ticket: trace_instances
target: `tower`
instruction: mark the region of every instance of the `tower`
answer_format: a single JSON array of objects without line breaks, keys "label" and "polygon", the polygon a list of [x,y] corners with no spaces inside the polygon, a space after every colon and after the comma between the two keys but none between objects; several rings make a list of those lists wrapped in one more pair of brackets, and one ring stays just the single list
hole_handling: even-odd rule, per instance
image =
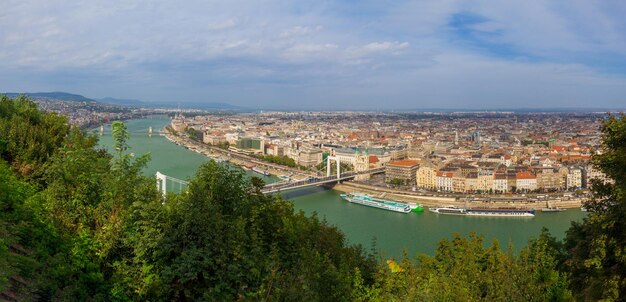
[{"label": "tower", "polygon": [[[361,153],[356,152],[358,153],[355,155],[355,165],[354,163],[355,172],[367,171],[369,168],[369,155],[367,149],[365,152]],[[358,181],[362,181],[369,180],[370,176],[369,174],[362,174],[364,175],[359,175],[355,176],[355,180]]]},{"label": "tower", "polygon": [[455,128],[454,135],[455,133],[454,141],[454,145],[458,145],[458,132]]}]

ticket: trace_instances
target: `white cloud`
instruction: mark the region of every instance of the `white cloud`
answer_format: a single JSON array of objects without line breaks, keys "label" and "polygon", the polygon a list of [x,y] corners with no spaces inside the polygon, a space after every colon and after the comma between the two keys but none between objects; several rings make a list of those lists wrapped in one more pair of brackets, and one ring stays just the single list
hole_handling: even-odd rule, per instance
[{"label": "white cloud", "polygon": [[237,26],[237,22],[236,19],[232,18],[219,22],[217,22],[208,24],[207,29],[215,31],[224,30],[233,28]]},{"label": "white cloud", "polygon": [[307,36],[314,33],[319,32],[323,27],[319,25],[314,27],[308,26],[297,26],[293,27],[288,30],[282,32],[279,36],[279,37],[283,38],[300,37]]},{"label": "white cloud", "polygon": [[[347,98],[351,89],[344,93],[342,87],[362,87],[368,97],[384,94],[386,88],[393,89],[394,98],[403,99],[425,97],[444,100],[481,99],[494,102],[502,96],[519,99],[543,99],[598,97],[606,101],[623,95],[624,74],[610,75],[594,62],[595,57],[626,64],[626,2],[610,4],[577,0],[565,2],[497,2],[481,0],[469,3],[458,0],[424,1],[397,1],[384,6],[374,1],[358,1],[347,5],[337,2],[317,2],[265,0],[259,3],[240,0],[216,1],[159,2],[146,0],[126,1],[119,0],[33,1],[5,0],[0,3],[0,79],[7,79],[17,71],[24,73],[23,81],[57,83],[46,77],[75,71],[98,78],[96,87],[131,89],[133,81],[147,87],[159,87],[165,84],[190,88],[191,83],[210,81],[261,79],[257,82],[240,84],[261,87],[268,82],[289,83],[290,87],[314,88],[333,84],[326,97],[330,99]],[[505,59],[455,43],[450,24],[451,18],[460,12],[483,16],[486,21],[467,25],[469,29],[490,35],[476,35],[487,43],[505,44],[515,51],[537,60]],[[120,75],[108,84],[100,79],[102,75]],[[72,82],[68,81],[66,90],[72,90]],[[235,94],[242,93],[242,89],[229,92]],[[125,75],[139,75],[140,80]]]},{"label": "white cloud", "polygon": [[376,42],[370,43],[356,50],[357,53],[367,54],[372,53],[393,53],[399,50],[405,49],[409,47],[409,42],[400,42],[396,41],[392,42],[386,41],[384,42]]}]

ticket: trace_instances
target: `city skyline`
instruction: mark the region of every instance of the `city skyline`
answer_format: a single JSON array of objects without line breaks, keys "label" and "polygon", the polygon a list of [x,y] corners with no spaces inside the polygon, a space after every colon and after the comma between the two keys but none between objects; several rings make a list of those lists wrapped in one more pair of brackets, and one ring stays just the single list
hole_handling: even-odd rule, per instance
[{"label": "city skyline", "polygon": [[254,109],[319,110],[413,110],[423,108],[464,109],[563,108],[623,108],[626,101],[626,21],[622,17],[626,11],[626,4],[617,2],[593,3],[582,1],[523,3],[463,3],[456,1],[419,2],[398,1],[384,4],[374,1],[331,1],[318,3],[265,1],[253,4],[245,2],[187,2],[184,6],[163,2],[29,2],[7,1],[0,5],[0,55],[0,92],[66,91],[94,98],[112,97],[137,99],[154,102],[223,103]]}]

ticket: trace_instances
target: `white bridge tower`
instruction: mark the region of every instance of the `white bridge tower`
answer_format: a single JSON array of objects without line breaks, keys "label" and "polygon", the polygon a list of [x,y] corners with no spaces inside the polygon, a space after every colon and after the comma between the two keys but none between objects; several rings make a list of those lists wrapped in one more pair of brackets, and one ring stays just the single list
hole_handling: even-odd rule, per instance
[{"label": "white bridge tower", "polygon": [[340,177],[340,161],[339,157],[333,156],[328,156],[327,159],[327,177],[331,176],[331,160],[335,160],[336,164],[337,176],[338,180]]}]

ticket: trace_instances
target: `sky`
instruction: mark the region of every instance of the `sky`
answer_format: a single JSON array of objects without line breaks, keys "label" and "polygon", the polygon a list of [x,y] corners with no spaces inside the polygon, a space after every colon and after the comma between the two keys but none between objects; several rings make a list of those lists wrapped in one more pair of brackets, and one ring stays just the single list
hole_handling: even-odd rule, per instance
[{"label": "sky", "polygon": [[384,0],[316,1],[234,0],[223,1],[61,0],[1,0],[0,5],[0,92],[66,91],[94,98],[110,97],[139,99],[144,101],[194,103],[222,102],[249,108],[264,109],[361,110],[416,110],[430,108],[488,109],[529,108],[626,108],[626,0],[509,1],[426,1]]}]

